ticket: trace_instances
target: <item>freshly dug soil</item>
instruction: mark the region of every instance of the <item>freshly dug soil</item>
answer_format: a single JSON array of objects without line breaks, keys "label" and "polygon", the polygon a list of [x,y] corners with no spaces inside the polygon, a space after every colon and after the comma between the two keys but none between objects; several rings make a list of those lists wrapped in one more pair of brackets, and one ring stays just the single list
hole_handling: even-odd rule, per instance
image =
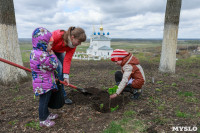
[{"label": "freshly dug soil", "polygon": [[114,107],[119,106],[118,110],[119,109],[122,108],[130,99],[126,96],[120,96],[113,99],[110,99],[109,96],[110,96],[107,90],[101,90],[97,88],[92,87],[88,88],[84,88],[90,94],[86,95],[82,94],[84,93],[79,93],[76,91],[70,91],[70,93],[68,95],[73,98],[74,103],[83,104],[81,105],[88,104],[92,105],[92,108],[97,111],[103,113],[111,112],[110,108],[116,108]]}]

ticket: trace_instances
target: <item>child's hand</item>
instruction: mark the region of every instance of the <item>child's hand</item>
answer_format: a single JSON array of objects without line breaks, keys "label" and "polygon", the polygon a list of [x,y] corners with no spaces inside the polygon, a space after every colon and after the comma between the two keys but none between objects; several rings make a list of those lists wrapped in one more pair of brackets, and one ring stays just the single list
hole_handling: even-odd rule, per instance
[{"label": "child's hand", "polygon": [[47,47],[47,52],[51,52],[51,50],[53,42],[49,42],[49,43]]},{"label": "child's hand", "polygon": [[51,55],[55,54],[52,49],[49,53]]},{"label": "child's hand", "polygon": [[117,97],[118,96],[115,92],[115,94],[110,95],[111,100],[112,99]]}]

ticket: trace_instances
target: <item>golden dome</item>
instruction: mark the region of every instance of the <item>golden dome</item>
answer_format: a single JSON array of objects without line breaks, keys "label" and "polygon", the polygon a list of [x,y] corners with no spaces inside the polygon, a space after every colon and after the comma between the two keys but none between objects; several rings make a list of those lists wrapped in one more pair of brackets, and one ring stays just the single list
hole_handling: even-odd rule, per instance
[{"label": "golden dome", "polygon": [[100,31],[103,31],[103,27],[101,25],[100,27]]}]

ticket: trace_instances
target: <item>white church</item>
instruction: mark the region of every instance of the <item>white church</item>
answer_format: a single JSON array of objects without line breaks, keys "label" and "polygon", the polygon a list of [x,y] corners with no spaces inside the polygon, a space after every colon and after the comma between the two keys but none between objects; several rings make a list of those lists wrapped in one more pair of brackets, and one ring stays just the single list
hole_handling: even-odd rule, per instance
[{"label": "white church", "polygon": [[113,52],[113,49],[111,47],[111,39],[109,37],[109,33],[108,31],[106,36],[103,30],[103,28],[104,27],[100,26],[100,30],[96,35],[95,29],[93,29],[93,33],[90,38],[90,45],[88,49],[87,50],[87,54],[93,56],[98,56],[104,58],[108,58],[110,57],[112,52]]}]

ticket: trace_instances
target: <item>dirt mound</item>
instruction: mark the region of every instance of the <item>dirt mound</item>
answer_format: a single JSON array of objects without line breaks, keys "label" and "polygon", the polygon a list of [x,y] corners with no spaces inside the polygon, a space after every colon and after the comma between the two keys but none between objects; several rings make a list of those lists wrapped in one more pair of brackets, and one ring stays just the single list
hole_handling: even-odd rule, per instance
[{"label": "dirt mound", "polygon": [[127,103],[128,103],[129,99],[127,96],[120,96],[114,99],[112,99],[110,100],[109,96],[110,96],[108,92],[105,90],[101,90],[97,88],[92,87],[90,88],[84,88],[91,94],[89,95],[85,95],[79,92],[75,91],[70,91],[70,93],[68,95],[73,101],[76,104],[80,104],[84,105],[88,104],[92,105],[92,108],[99,112],[100,112],[104,113],[111,112],[112,108],[120,109],[124,105]]}]

